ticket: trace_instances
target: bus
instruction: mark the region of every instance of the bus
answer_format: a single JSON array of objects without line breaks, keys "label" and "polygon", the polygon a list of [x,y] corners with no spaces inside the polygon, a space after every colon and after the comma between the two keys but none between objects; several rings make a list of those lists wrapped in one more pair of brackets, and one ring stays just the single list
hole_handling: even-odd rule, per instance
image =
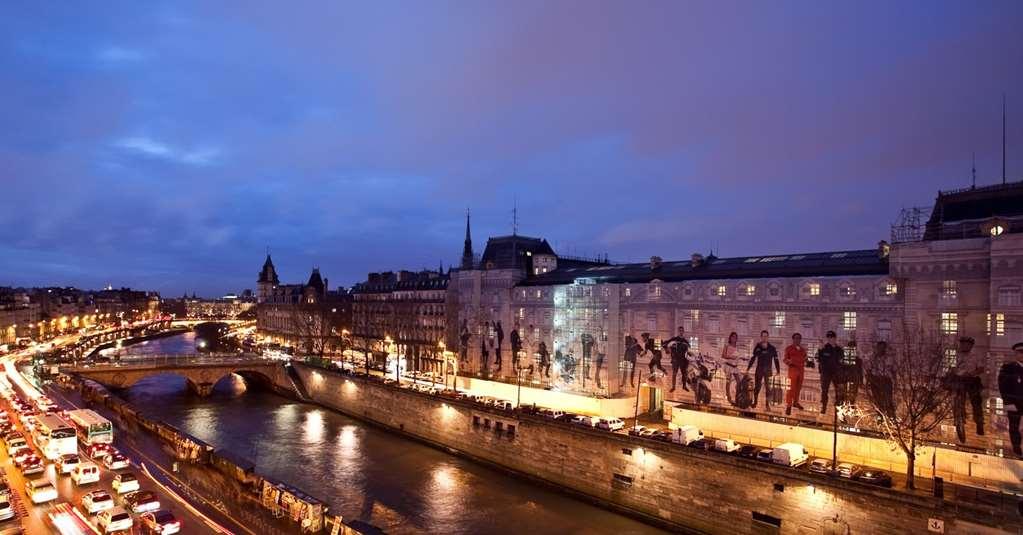
[{"label": "bus", "polygon": [[58,416],[51,414],[43,414],[38,417],[38,423],[35,429],[36,442],[46,458],[50,460],[55,460],[66,454],[78,454],[78,445],[75,427]]},{"label": "bus", "polygon": [[90,409],[80,409],[68,411],[68,416],[77,429],[79,438],[83,444],[87,445],[100,444],[112,444],[113,440],[113,430],[111,422]]}]

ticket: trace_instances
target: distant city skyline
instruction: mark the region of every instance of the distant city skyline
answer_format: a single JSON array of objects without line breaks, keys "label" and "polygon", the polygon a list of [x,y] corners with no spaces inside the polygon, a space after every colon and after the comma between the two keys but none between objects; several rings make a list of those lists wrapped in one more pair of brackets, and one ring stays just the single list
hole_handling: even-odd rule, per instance
[{"label": "distant city skyline", "polygon": [[749,3],[741,10],[700,3],[561,2],[474,3],[446,8],[433,4],[312,4],[304,8],[183,2],[85,5],[9,4],[0,7],[0,118],[0,180],[6,201],[0,216],[0,286],[134,287],[174,297],[187,292],[212,297],[253,288],[268,246],[283,282],[303,283],[315,266],[335,285],[351,286],[371,271],[444,267],[457,263],[462,247],[465,208],[472,209],[474,247],[481,252],[487,237],[511,233],[513,205],[518,207],[520,234],[546,238],[559,254],[608,254],[612,260],[678,259],[711,249],[728,256],[868,248],[885,238],[901,207],[930,206],[938,190],[968,187],[975,153],[979,186],[1002,181],[1002,94],[1008,107],[1006,168],[1009,182],[1023,179],[1023,2]]}]

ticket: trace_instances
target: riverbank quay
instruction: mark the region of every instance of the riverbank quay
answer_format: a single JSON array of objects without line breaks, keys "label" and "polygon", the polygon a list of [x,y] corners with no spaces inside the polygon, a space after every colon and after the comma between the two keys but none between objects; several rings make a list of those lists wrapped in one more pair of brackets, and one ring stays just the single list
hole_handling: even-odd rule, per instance
[{"label": "riverbank quay", "polygon": [[[184,498],[207,511],[216,520],[228,520],[245,528],[243,533],[275,535],[293,533],[314,533],[333,528],[336,517],[329,517],[322,502],[282,482],[274,481],[260,475],[253,464],[227,450],[218,449],[163,422],[150,419],[144,413],[96,383],[67,377],[56,387],[50,387],[51,393],[60,394],[89,407],[115,422],[129,450],[143,461],[154,477]],[[355,535],[360,532],[342,523],[337,532],[346,535]]]},{"label": "riverbank quay", "polygon": [[468,401],[404,388],[379,378],[341,372],[297,362],[292,363],[311,401],[442,449],[547,485],[614,510],[675,531],[715,533],[748,533],[805,531],[890,533],[925,530],[940,523],[945,533],[997,533],[1020,532],[1019,499],[1012,496],[946,484],[943,498],[927,492],[884,488],[749,459],[555,421],[517,411],[507,411]]}]

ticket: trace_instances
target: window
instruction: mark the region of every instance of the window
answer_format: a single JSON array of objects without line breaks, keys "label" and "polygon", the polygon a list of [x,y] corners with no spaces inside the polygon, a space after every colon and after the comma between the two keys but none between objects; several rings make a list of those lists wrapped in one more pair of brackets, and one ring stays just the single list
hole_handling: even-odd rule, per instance
[{"label": "window", "polygon": [[662,294],[662,289],[660,285],[656,284],[652,284],[650,287],[650,295],[655,298],[660,298]]},{"label": "window", "polygon": [[891,336],[891,329],[892,327],[891,320],[885,319],[881,319],[877,321],[876,330],[877,328],[877,336],[879,340],[889,340]]},{"label": "window", "polygon": [[998,304],[1001,306],[1019,306],[1021,303],[1021,290],[1019,286],[1004,286],[998,289]]},{"label": "window", "polygon": [[813,318],[804,318],[806,317],[800,319],[800,325],[801,333],[804,339],[805,340],[814,338],[815,334],[815,322]]},{"label": "window", "polygon": [[512,424],[508,424],[507,427],[507,435],[510,439],[511,438],[515,436],[516,429],[516,425]]},{"label": "window", "polygon": [[737,334],[741,336],[749,334],[749,323],[748,318],[744,317],[739,317],[736,321],[736,330]]},{"label": "window", "polygon": [[940,319],[940,327],[942,334],[949,335],[953,335],[958,333],[958,314],[954,312],[942,312]]},{"label": "window", "polygon": [[896,295],[898,291],[898,287],[896,283],[892,282],[886,282],[883,289],[883,296],[892,296]]},{"label": "window", "polygon": [[842,298],[854,298],[856,295],[856,290],[854,286],[847,284],[845,284],[840,287],[839,292],[839,296]]},{"label": "window", "polygon": [[819,296],[821,292],[821,288],[820,283],[813,282],[815,283],[809,283],[807,287],[807,293],[811,296]]},{"label": "window", "polygon": [[690,286],[685,286],[683,290],[683,295],[687,298],[691,298],[693,294],[693,288]]},{"label": "window", "polygon": [[1005,336],[1005,317],[1003,313],[995,313],[994,334],[997,336]]},{"label": "window", "polygon": [[942,287],[942,296],[946,298],[957,298],[957,281],[953,280],[944,280]]},{"label": "window", "polygon": [[727,290],[726,286],[722,285],[718,285],[715,290],[715,295],[721,297],[725,296],[727,292]]},{"label": "window", "polygon": [[752,284],[748,284],[743,287],[743,291],[745,296],[750,297],[755,296],[756,292],[756,287]]},{"label": "window", "polygon": [[657,330],[657,315],[654,313],[648,313],[647,316],[647,331],[652,333]]},{"label": "window", "polygon": [[943,354],[944,368],[947,370],[957,367],[957,353],[956,348],[952,347],[944,348]]},{"label": "window", "polygon": [[785,312],[781,311],[776,311],[773,316],[771,320],[771,326],[775,328],[780,329],[785,326],[786,320]]},{"label": "window", "polygon": [[991,227],[989,232],[992,237],[997,237],[1001,235],[1004,231],[1004,226],[996,224]]},{"label": "window", "polygon": [[504,431],[504,426],[503,422],[495,422],[495,429],[496,433],[500,434]]},{"label": "window", "polygon": [[695,336],[689,337],[690,345],[690,349],[694,354],[699,352],[700,348],[699,341],[699,337]]},{"label": "window", "polygon": [[534,294],[536,299],[540,299],[542,294],[541,295],[541,290],[537,289],[536,291],[535,289],[535,294]]},{"label": "window", "polygon": [[769,297],[776,298],[781,296],[781,287],[777,284],[771,284],[768,288],[768,293]]},{"label": "window", "polygon": [[843,347],[843,352],[842,363],[848,366],[852,366],[856,364],[857,353],[857,349],[855,345]]},{"label": "window", "polygon": [[626,297],[630,297],[631,295],[631,288],[627,287],[624,290],[624,294]]},{"label": "window", "polygon": [[842,328],[847,331],[855,330],[857,326],[857,313],[853,311],[848,312],[844,312],[842,320]]},{"label": "window", "polygon": [[719,317],[715,316],[710,316],[707,320],[707,331],[715,333],[720,332],[720,321]]},{"label": "window", "polygon": [[525,310],[523,307],[519,307],[521,308],[518,308],[517,316],[520,320],[525,318]]}]

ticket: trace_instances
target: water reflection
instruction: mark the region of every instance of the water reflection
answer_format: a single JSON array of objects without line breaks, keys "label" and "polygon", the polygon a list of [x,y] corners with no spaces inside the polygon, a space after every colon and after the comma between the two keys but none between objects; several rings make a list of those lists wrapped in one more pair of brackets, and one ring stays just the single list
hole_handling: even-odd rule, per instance
[{"label": "water reflection", "polygon": [[181,377],[164,375],[142,380],[123,394],[143,411],[180,428],[218,447],[224,447],[255,462],[258,470],[271,478],[287,481],[329,504],[331,512],[369,522],[391,533],[425,533],[476,534],[525,533],[624,534],[657,532],[648,526],[398,436],[320,407],[291,401],[260,389],[240,390],[234,378],[219,382],[210,398],[200,398],[188,392]]}]

